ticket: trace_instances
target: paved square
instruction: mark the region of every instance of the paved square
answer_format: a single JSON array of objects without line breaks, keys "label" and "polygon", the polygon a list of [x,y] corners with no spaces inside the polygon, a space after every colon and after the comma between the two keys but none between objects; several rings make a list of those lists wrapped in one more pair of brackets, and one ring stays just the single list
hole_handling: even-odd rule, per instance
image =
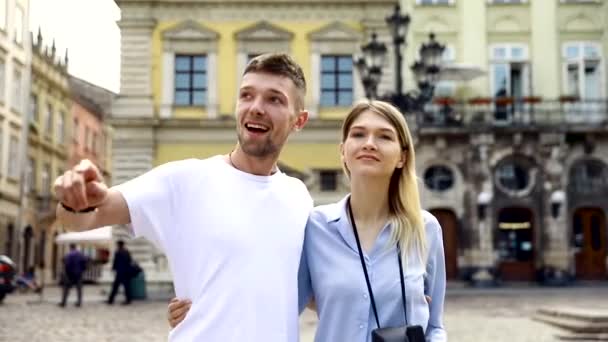
[{"label": "paved square", "polygon": [[[39,296],[32,294],[9,295],[0,307],[0,341],[54,342],[99,341],[116,342],[165,341],[168,331],[165,299],[153,299],[127,306],[116,304],[110,307],[103,302],[109,287],[103,286],[86,286],[83,307],[74,308],[75,292],[71,293],[68,308],[62,309],[55,304],[59,301],[59,288],[46,289],[42,303]],[[555,335],[559,330],[530,319],[537,308],[549,306],[570,306],[608,309],[608,284],[586,287],[550,288],[534,287],[483,289],[449,288],[446,304],[445,321],[450,341],[462,341],[531,342],[556,341]],[[313,342],[316,318],[313,312],[307,311],[301,318],[301,342]],[[119,294],[117,302],[123,299]]]}]

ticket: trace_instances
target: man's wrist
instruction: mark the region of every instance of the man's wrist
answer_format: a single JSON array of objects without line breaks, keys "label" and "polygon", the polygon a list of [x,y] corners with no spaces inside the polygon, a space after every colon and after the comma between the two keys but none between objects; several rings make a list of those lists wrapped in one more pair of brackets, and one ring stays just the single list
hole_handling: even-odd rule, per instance
[{"label": "man's wrist", "polygon": [[77,211],[70,207],[66,205],[62,202],[60,202],[61,207],[65,210],[72,213],[76,214],[93,212],[94,211],[98,208],[95,207],[89,207],[82,210]]}]

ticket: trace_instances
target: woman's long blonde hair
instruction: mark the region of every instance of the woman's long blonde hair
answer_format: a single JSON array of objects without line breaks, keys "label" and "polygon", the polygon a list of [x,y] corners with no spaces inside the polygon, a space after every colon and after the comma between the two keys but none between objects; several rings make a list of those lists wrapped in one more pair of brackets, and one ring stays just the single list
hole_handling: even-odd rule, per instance
[{"label": "woman's long blonde hair", "polygon": [[[347,115],[342,125],[342,144],[347,138],[352,124],[362,113],[369,111],[379,115],[387,120],[395,129],[402,149],[405,153],[405,162],[403,167],[395,169],[391,178],[388,191],[389,203],[389,213],[392,226],[391,242],[400,244],[403,262],[407,265],[407,255],[413,251],[421,263],[426,264],[427,254],[426,233],[419,196],[415,166],[415,155],[412,138],[407,124],[402,113],[389,103],[375,100],[365,100],[356,104]],[[350,178],[350,172],[344,162],[343,169],[346,175]]]}]

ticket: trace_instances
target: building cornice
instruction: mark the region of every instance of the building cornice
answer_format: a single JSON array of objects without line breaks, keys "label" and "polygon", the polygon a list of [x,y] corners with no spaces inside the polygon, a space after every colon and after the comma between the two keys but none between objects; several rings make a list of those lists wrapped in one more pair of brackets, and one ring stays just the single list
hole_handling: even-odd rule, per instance
[{"label": "building cornice", "polygon": [[253,1],[247,0],[115,0],[115,3],[119,6],[136,4],[137,5],[148,5],[171,4],[181,4],[185,5],[200,4],[237,4],[252,5],[253,3],[258,4],[296,4],[300,5],[311,4],[325,4],[329,5],[334,4],[341,4],[354,5],[358,4],[387,5],[395,5],[399,2],[395,0],[329,0],[331,1],[323,0],[257,0]]}]

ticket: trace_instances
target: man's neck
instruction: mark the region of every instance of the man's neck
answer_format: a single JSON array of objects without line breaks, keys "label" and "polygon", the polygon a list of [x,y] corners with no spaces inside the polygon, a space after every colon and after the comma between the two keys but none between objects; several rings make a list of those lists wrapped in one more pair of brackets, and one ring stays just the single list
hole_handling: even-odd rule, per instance
[{"label": "man's neck", "polygon": [[250,156],[242,151],[239,145],[231,152],[230,152],[226,158],[228,163],[233,167],[241,171],[255,175],[263,176],[267,176],[271,175],[277,171],[277,156],[270,156],[263,158]]}]

